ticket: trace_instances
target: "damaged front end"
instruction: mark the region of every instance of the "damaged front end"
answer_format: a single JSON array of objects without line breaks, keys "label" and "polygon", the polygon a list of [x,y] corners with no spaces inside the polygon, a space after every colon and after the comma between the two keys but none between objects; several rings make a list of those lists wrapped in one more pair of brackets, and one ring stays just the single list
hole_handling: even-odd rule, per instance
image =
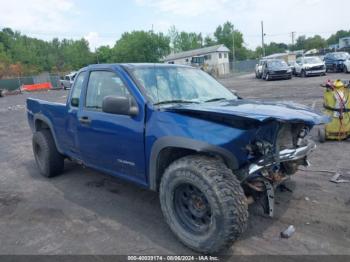
[{"label": "damaged front end", "polygon": [[250,143],[247,147],[249,154],[249,164],[242,169],[240,173],[241,182],[250,203],[254,202],[258,202],[262,204],[265,213],[272,217],[274,213],[274,201],[275,189],[280,186],[295,173],[300,165],[308,166],[307,156],[316,148],[316,144],[307,138],[309,131],[309,127],[302,123],[275,122],[269,125],[269,131],[267,134],[267,129],[263,129],[258,130],[255,140]]}]

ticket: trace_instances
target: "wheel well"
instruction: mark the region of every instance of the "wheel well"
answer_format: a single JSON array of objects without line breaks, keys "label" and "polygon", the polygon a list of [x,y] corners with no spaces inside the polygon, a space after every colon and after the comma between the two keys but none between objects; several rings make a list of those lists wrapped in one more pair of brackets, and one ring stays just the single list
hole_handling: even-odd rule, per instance
[{"label": "wheel well", "polygon": [[39,119],[38,118],[35,122],[35,130],[38,131],[44,129],[50,129],[49,125],[47,124],[43,121]]},{"label": "wheel well", "polygon": [[156,189],[158,192],[161,179],[166,169],[170,164],[179,159],[186,156],[191,155],[197,154],[210,156],[215,157],[222,159],[224,159],[222,157],[216,154],[208,152],[199,152],[195,150],[191,149],[172,147],[169,147],[162,149],[159,154],[157,159],[156,170]]}]

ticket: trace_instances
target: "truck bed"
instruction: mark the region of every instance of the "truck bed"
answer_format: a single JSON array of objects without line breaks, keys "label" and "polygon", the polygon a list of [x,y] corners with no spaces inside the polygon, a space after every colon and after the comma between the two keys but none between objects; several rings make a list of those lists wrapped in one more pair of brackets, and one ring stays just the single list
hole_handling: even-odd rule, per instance
[{"label": "truck bed", "polygon": [[[66,104],[53,102],[37,99],[32,98],[28,98],[26,102],[27,102],[27,115],[29,124],[33,132],[35,129],[35,121],[42,119],[48,120],[50,124],[50,128],[52,131],[56,141],[56,145],[63,145],[65,144],[60,142],[63,141],[66,135],[65,126],[67,110],[66,108]],[[59,151],[64,151],[61,147]]]}]

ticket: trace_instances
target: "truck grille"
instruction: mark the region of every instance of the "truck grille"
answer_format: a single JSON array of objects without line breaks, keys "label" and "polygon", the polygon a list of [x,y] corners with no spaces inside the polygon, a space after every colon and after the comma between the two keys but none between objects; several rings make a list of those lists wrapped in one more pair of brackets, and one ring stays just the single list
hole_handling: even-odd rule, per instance
[{"label": "truck grille", "polygon": [[323,70],[324,68],[324,66],[322,65],[320,66],[315,66],[310,68],[309,70]]},{"label": "truck grille", "polygon": [[274,72],[276,73],[274,74],[283,74],[287,73],[287,70],[279,70]]}]

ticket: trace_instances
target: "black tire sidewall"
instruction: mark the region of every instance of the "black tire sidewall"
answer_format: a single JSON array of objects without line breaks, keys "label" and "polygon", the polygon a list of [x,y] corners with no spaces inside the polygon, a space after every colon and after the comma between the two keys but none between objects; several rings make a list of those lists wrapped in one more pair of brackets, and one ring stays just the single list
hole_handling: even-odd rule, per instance
[{"label": "black tire sidewall", "polygon": [[[216,195],[206,194],[205,189],[211,187],[209,183],[195,174],[195,172],[191,171],[192,174],[185,179],[181,176],[181,172],[190,172],[188,171],[178,170],[173,173],[169,180],[167,184],[166,191],[162,190],[160,193],[160,200],[162,204],[163,212],[166,212],[172,219],[166,219],[172,231],[176,232],[180,235],[180,239],[190,246],[195,249],[200,248],[200,246],[194,247],[193,243],[213,242],[213,238],[216,238],[218,234],[217,233],[221,231],[223,216],[222,212],[222,208]],[[209,203],[210,207],[212,211],[214,226],[210,227],[209,231],[202,235],[195,236],[188,231],[181,225],[177,219],[177,214],[175,213],[174,202],[174,192],[177,186],[184,183],[188,183],[196,186],[206,197]]]},{"label": "black tire sidewall", "polygon": [[[42,131],[35,132],[33,136],[32,143],[33,151],[36,162],[40,172],[43,176],[48,177],[53,177],[61,173],[63,169],[64,163],[64,158],[57,150],[55,143],[49,130],[40,130]],[[42,152],[41,158],[38,156],[35,148],[37,144]]]},{"label": "black tire sidewall", "polygon": [[[166,170],[161,180],[159,196],[162,210],[166,221],[173,232],[184,244],[197,252],[206,253],[216,253],[221,250],[230,246],[244,231],[246,227],[248,218],[248,212],[246,198],[243,190],[239,182],[230,169],[227,168],[223,162],[217,159],[199,155],[192,155],[180,159],[171,164]],[[200,190],[205,196],[210,206],[212,217],[212,222],[209,229],[200,235],[192,232],[188,232],[186,227],[179,221],[174,208],[174,193],[177,185],[191,183]]]},{"label": "black tire sidewall", "polygon": [[[33,152],[35,159],[37,165],[41,174],[44,176],[48,177],[49,170],[48,167],[49,157],[48,153],[49,149],[47,141],[45,137],[42,132],[35,132],[33,136]],[[43,152],[41,157],[38,156],[36,150],[36,146],[40,147],[40,148]]]}]

